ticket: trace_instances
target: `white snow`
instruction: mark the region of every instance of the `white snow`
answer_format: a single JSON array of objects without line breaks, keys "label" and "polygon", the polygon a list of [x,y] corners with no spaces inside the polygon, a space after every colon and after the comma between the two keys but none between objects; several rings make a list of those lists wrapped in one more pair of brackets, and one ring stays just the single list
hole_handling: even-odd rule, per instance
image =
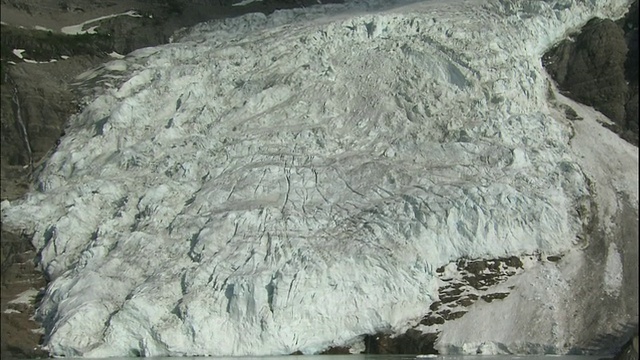
[{"label": "white snow", "polygon": [[143,17],[135,11],[131,10],[123,13],[113,14],[108,15],[88,20],[80,24],[68,26],[61,28],[60,31],[65,34],[71,35],[90,34],[94,34],[96,33],[95,29],[99,26],[98,25],[90,27],[83,31],[84,26],[92,23],[111,18],[124,15],[134,17]]},{"label": "white snow", "polygon": [[[437,268],[459,258],[492,258],[538,252],[556,254],[575,248],[584,221],[576,209],[590,206],[585,171],[570,142],[571,127],[555,118],[547,102],[546,78],[539,59],[545,49],[595,16],[616,17],[625,13],[626,0],[550,1],[475,1],[363,2],[280,11],[270,16],[255,14],[198,25],[162,47],[142,49],[81,75],[79,87],[88,93],[85,111],[71,119],[64,138],[38,179],[38,190],[2,209],[3,226],[33,233],[35,247],[42,250],[42,266],[52,279],[38,314],[48,321],[47,349],[57,356],[88,356],[274,355],[295,352],[316,353],[332,345],[357,343],[363,334],[406,329],[421,318],[438,295]],[[570,345],[561,312],[563,298],[555,296],[568,286],[556,268],[541,263],[518,277],[519,284],[535,284],[505,298],[503,312],[487,309],[506,327],[486,334],[478,343],[445,331],[441,341],[443,352],[500,352],[504,343],[516,352],[538,352],[545,343],[560,353]],[[509,324],[508,313],[516,311],[537,320],[558,315],[557,323]],[[487,319],[473,311],[450,324]],[[527,328],[533,332],[528,343],[518,343]]]},{"label": "white snow", "polygon": [[33,28],[36,30],[51,32],[53,32],[53,30],[49,28],[44,27],[37,25],[36,24]]},{"label": "white snow", "polygon": [[622,286],[623,274],[623,267],[620,253],[619,253],[615,243],[613,241],[609,246],[607,254],[604,278],[604,288],[606,293],[611,296],[617,296],[619,293]]},{"label": "white snow", "polygon": [[116,59],[123,59],[125,56],[118,53],[114,51],[110,53],[109,52],[109,56],[110,56]]},{"label": "white snow", "polygon": [[[50,63],[58,61],[55,59],[51,59],[48,61],[37,61],[29,59],[24,58],[24,57],[23,53],[27,50],[23,49],[13,49],[13,54],[27,63],[35,63],[33,64],[42,63]],[[9,61],[9,63],[15,64],[15,62]]]},{"label": "white snow", "polygon": [[262,0],[243,0],[237,3],[235,3],[231,6],[245,6],[255,2],[262,2]]},{"label": "white snow", "polygon": [[22,313],[19,311],[14,309],[8,308],[4,310],[3,313],[7,314],[14,313]]},{"label": "white snow", "polygon": [[22,59],[27,63],[37,64],[52,63],[57,62],[57,59],[51,59],[48,61],[37,61],[29,59]]},{"label": "white snow", "polygon": [[[556,91],[555,95],[559,102],[571,106],[583,120],[574,122],[573,127],[575,135],[571,142],[573,156],[584,172],[588,174],[592,179],[595,194],[598,204],[598,216],[608,225],[605,229],[610,236],[613,224],[619,209],[617,192],[628,194],[632,206],[638,209],[638,189],[639,185],[637,172],[639,159],[638,148],[621,140],[616,134],[603,127],[598,122],[610,122],[606,117],[593,109],[575,102]],[[598,146],[594,146],[594,139],[597,139]],[[562,117],[555,113],[556,118]]]},{"label": "white snow", "polygon": [[8,302],[8,304],[32,304],[32,303],[37,295],[38,295],[39,291],[35,289],[29,289],[19,294],[17,298]]},{"label": "white snow", "polygon": [[23,59],[23,57],[22,53],[26,51],[25,49],[13,49],[12,52],[14,55],[21,59]]}]

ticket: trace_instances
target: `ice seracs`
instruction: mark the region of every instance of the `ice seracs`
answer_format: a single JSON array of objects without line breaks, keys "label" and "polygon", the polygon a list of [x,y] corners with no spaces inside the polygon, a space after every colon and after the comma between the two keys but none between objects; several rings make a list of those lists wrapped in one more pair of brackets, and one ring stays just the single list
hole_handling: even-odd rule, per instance
[{"label": "ice seracs", "polygon": [[543,50],[594,15],[619,16],[625,11],[626,1],[527,2],[493,1],[398,3],[394,6],[363,2],[278,12],[268,17],[254,14],[198,26],[174,39],[172,44],[140,50],[81,76],[88,103],[82,113],[72,118],[65,136],[38,178],[38,190],[2,210],[3,224],[33,233],[35,246],[41,250],[42,267],[52,279],[38,313],[45,325],[47,348],[57,356],[271,355],[295,352],[313,353],[380,331],[401,332],[419,319],[437,296],[436,268],[461,257],[488,258],[536,252],[562,253],[580,245],[586,219],[575,209],[590,208],[590,193],[585,175],[570,151],[571,128],[550,116],[545,76],[539,60]]}]

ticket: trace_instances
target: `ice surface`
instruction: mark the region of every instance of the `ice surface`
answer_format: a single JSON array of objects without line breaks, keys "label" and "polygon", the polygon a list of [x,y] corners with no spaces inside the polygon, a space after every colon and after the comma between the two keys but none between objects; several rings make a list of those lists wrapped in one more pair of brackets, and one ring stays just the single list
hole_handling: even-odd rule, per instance
[{"label": "ice surface", "polygon": [[406,329],[424,315],[437,296],[436,268],[460,257],[490,258],[536,252],[558,253],[576,247],[585,220],[576,209],[590,208],[589,191],[583,171],[568,145],[572,128],[550,116],[545,76],[539,59],[544,50],[594,16],[618,17],[624,13],[627,1],[491,1],[357,2],[275,12],[271,17],[257,14],[202,24],[177,36],[172,44],[140,50],[82,75],[80,88],[88,92],[85,111],[71,119],[66,134],[38,178],[38,190],[2,209],[3,225],[33,233],[35,246],[41,250],[43,269],[52,279],[38,312],[46,329],[47,348],[55,355],[96,357],[136,355],[267,355],[318,352],[330,346],[357,342],[363,334]]}]

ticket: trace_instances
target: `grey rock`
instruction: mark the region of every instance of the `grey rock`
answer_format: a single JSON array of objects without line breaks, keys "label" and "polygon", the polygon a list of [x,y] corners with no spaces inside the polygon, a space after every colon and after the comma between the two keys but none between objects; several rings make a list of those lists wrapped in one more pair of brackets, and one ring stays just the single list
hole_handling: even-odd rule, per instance
[{"label": "grey rock", "polygon": [[585,25],[578,34],[562,42],[545,54],[543,58],[543,64],[565,94],[575,100],[593,107],[611,119],[617,125],[612,129],[632,144],[638,145],[638,4],[636,0],[624,18],[617,22],[607,19],[594,18]]}]

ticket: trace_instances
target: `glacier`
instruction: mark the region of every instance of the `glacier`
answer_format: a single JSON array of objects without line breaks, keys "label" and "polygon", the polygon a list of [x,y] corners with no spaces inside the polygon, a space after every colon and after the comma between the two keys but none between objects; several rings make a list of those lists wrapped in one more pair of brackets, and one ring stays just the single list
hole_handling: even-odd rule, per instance
[{"label": "glacier", "polygon": [[[332,346],[352,344],[364,335],[384,331],[399,333],[414,325],[438,297],[437,268],[460,258],[486,258],[537,253],[556,254],[585,246],[584,230],[593,207],[586,165],[569,145],[575,130],[555,118],[549,102],[549,82],[539,59],[544,51],[595,16],[613,18],[622,16],[630,3],[625,0],[557,0],[543,1],[487,0],[437,1],[359,1],[279,11],[271,15],[254,14],[201,24],[176,34],[169,45],[141,49],[79,76],[77,87],[85,94],[83,111],[71,118],[61,143],[38,175],[37,185],[23,200],[2,204],[2,225],[32,234],[43,271],[51,280],[37,313],[45,328],[46,348],[56,356],[108,357],[113,356],[249,355],[314,354]],[[458,340],[448,337],[446,327],[469,325],[462,320],[445,326],[442,349]],[[637,192],[624,188],[637,212]],[[621,267],[614,253],[611,268]]]}]

